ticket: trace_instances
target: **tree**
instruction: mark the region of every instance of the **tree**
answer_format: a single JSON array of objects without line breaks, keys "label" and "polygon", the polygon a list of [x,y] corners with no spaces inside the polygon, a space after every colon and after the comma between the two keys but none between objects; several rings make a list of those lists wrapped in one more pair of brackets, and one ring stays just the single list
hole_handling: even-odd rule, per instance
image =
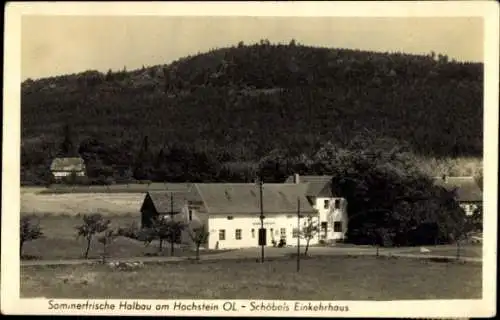
[{"label": "tree", "polygon": [[464,241],[468,239],[470,233],[473,229],[471,228],[473,227],[468,219],[462,219],[464,220],[458,222],[454,227],[452,230],[450,235],[451,239],[455,241],[456,245],[456,259],[459,260],[461,255],[461,241]]},{"label": "tree", "polygon": [[307,256],[310,243],[311,240],[318,234],[319,230],[317,223],[317,222],[312,216],[308,216],[305,221],[302,229],[300,232],[301,237],[305,239],[306,241],[306,245],[304,253],[305,256]]},{"label": "tree", "polygon": [[205,225],[200,226],[189,231],[189,235],[192,241],[195,243],[196,247],[196,260],[199,260],[200,256],[199,255],[199,250],[201,245],[206,243],[208,241],[209,233]]},{"label": "tree", "polygon": [[159,241],[159,245],[158,252],[161,253],[163,249],[163,242],[166,241],[170,242],[171,248],[171,255],[174,256],[174,243],[177,242],[184,227],[184,223],[173,221],[168,217],[157,217],[152,219],[152,223],[151,227],[143,229],[140,233],[139,237],[143,242],[144,240],[146,247],[155,239]]},{"label": "tree", "polygon": [[30,217],[22,216],[20,222],[20,253],[22,257],[22,254],[23,246],[25,242],[35,240],[40,238],[43,237],[43,233],[39,225],[39,223],[33,223],[33,221]]},{"label": "tree", "polygon": [[92,240],[95,235],[103,232],[107,230],[111,221],[104,218],[101,214],[96,213],[89,215],[83,215],[83,224],[76,227],[77,233],[77,238],[81,237],[85,238],[87,242],[84,256],[87,260]]},{"label": "tree", "polygon": [[67,123],[64,127],[63,134],[64,136],[63,141],[61,144],[61,152],[63,156],[71,156],[75,155],[75,145],[73,141],[73,134],[68,124]]},{"label": "tree", "polygon": [[168,220],[168,241],[170,242],[171,250],[171,255],[174,256],[174,244],[179,242],[180,238],[181,238],[181,234],[185,227],[185,226],[182,222],[170,220],[169,222]]},{"label": "tree", "polygon": [[98,242],[102,244],[103,245],[102,262],[105,263],[107,255],[107,251],[108,247],[114,240],[118,235],[118,233],[113,230],[109,229],[102,234],[102,235],[98,237]]}]

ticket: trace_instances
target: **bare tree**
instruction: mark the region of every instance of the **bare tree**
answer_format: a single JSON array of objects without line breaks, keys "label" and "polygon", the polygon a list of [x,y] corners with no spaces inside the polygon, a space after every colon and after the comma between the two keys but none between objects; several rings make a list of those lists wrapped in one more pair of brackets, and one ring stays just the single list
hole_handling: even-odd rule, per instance
[{"label": "bare tree", "polygon": [[90,215],[83,215],[83,224],[76,227],[77,233],[77,238],[83,237],[87,240],[86,250],[84,255],[85,259],[88,259],[89,249],[90,251],[91,242],[94,236],[95,235],[101,233],[105,231],[109,228],[110,220],[105,219],[101,214],[94,214]]},{"label": "bare tree", "polygon": [[200,246],[208,241],[209,233],[204,225],[201,226],[193,229],[189,231],[189,235],[192,241],[195,243],[196,247],[196,260],[200,260],[199,252]]},{"label": "bare tree", "polygon": [[23,246],[25,242],[35,240],[40,238],[43,237],[43,232],[42,232],[38,222],[37,223],[33,223],[32,219],[28,217],[24,216],[25,217],[21,217],[20,224],[20,253],[22,257],[22,254]]},{"label": "bare tree", "polygon": [[305,256],[307,256],[310,243],[311,240],[318,234],[319,230],[317,223],[313,218],[312,216],[308,216],[305,221],[301,231],[300,232],[300,236],[306,240],[306,245],[304,253]]},{"label": "bare tree", "polygon": [[118,233],[113,230],[109,229],[102,234],[102,235],[98,237],[98,242],[102,244],[103,245],[102,262],[104,263],[106,262],[106,258],[108,253],[107,250],[109,246],[114,240],[118,235]]}]

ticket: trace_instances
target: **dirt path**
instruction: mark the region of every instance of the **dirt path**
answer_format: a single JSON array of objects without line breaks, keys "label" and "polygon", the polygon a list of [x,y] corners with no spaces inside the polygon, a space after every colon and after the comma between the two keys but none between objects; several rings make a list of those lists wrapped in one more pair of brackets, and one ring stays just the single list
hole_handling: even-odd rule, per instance
[{"label": "dirt path", "polygon": [[[312,256],[336,256],[357,255],[372,256],[376,255],[376,249],[368,247],[361,248],[323,247],[316,247],[308,249]],[[260,259],[260,248],[250,248],[239,250],[201,255],[200,260],[224,260],[251,259],[251,258]],[[415,253],[415,248],[396,248],[386,249],[382,248],[378,251],[380,256],[389,256],[405,258],[428,259],[454,259],[453,255],[436,255],[428,253],[423,254],[419,253]],[[69,260],[35,260],[21,261],[21,266],[44,266],[89,264],[93,263],[100,262],[100,259],[71,259]],[[177,257],[146,257],[124,258],[108,258],[106,262],[172,262],[185,261],[191,257]],[[291,247],[287,248],[266,248],[264,254],[265,258],[278,258],[288,256],[297,252],[296,248]],[[482,262],[482,259],[477,257],[461,257],[459,260],[469,262]]]}]

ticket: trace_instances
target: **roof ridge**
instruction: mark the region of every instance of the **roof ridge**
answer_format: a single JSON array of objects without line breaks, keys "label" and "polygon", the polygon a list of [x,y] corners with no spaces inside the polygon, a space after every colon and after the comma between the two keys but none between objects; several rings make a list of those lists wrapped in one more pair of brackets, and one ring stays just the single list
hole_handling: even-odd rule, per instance
[{"label": "roof ridge", "polygon": [[199,187],[199,183],[194,183],[194,185],[198,193],[199,194],[202,201],[202,203],[205,208],[208,214],[209,212],[210,214],[210,208],[209,208],[207,203],[204,197],[203,198],[203,193],[201,191]]}]

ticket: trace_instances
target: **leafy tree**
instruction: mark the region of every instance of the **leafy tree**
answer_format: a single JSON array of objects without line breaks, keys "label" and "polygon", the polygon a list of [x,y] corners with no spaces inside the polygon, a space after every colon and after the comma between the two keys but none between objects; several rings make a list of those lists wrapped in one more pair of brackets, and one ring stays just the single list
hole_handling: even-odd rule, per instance
[{"label": "leafy tree", "polygon": [[110,220],[104,218],[101,214],[96,213],[89,215],[84,215],[82,219],[83,219],[83,223],[76,227],[77,233],[77,237],[83,237],[86,241],[86,249],[84,255],[85,259],[88,259],[89,252],[92,240],[95,235],[103,232],[108,230],[109,226],[111,222]]},{"label": "leafy tree", "polygon": [[20,222],[20,253],[22,257],[23,247],[23,246],[26,242],[38,239],[40,238],[44,235],[38,222],[34,223],[32,219],[30,217],[24,216],[22,216]]},{"label": "leafy tree", "polygon": [[108,229],[100,236],[98,238],[98,242],[102,244],[103,248],[102,257],[102,262],[104,263],[106,262],[106,258],[108,254],[107,250],[109,246],[114,240],[118,235],[114,230]]},{"label": "leafy tree", "polygon": [[319,231],[319,228],[316,220],[312,216],[308,216],[305,220],[304,224],[300,231],[300,236],[306,240],[306,245],[304,253],[305,256],[307,256],[309,248],[310,242],[317,235]]},{"label": "leafy tree", "polygon": [[176,221],[172,221],[170,217],[157,217],[152,220],[152,224],[150,228],[144,228],[139,236],[142,241],[144,241],[147,247],[153,240],[159,240],[159,246],[158,250],[161,254],[163,247],[163,241],[169,241],[171,248],[171,255],[174,256],[174,245],[178,240],[182,231],[184,228],[184,224]]},{"label": "leafy tree", "polygon": [[203,225],[198,227],[190,229],[189,231],[189,235],[191,239],[194,243],[196,247],[196,259],[199,260],[200,258],[199,252],[201,245],[206,243],[208,241],[209,233],[205,225]]}]

